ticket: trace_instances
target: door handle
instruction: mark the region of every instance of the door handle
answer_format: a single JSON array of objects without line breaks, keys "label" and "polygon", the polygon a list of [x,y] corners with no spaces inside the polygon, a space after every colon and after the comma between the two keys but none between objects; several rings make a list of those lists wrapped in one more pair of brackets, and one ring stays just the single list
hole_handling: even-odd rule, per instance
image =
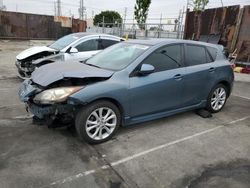
[{"label": "door handle", "polygon": [[213,68],[212,66],[210,69],[209,67],[209,72],[214,72],[215,70],[214,66]]},{"label": "door handle", "polygon": [[176,80],[181,80],[182,79],[182,75],[180,74],[176,74],[173,78]]}]

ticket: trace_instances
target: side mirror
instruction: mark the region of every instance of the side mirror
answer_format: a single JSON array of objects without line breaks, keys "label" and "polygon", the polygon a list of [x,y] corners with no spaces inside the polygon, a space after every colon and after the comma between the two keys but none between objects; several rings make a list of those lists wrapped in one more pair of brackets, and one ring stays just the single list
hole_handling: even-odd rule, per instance
[{"label": "side mirror", "polygon": [[143,76],[153,73],[155,69],[155,67],[149,64],[142,64],[141,68],[138,73],[139,73],[139,75]]},{"label": "side mirror", "polygon": [[70,53],[78,53],[78,50],[74,47],[72,47],[69,52]]}]

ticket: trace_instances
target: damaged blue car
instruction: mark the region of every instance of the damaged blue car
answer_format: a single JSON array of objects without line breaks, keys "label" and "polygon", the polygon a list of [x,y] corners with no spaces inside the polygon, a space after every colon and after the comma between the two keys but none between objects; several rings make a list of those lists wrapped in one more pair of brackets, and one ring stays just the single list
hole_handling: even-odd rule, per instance
[{"label": "damaged blue car", "polygon": [[19,93],[20,100],[24,102],[28,111],[34,114],[34,118],[39,121],[49,125],[58,122],[62,125],[74,122],[77,132],[81,138],[89,143],[94,144],[100,143],[109,140],[116,132],[120,125],[129,125],[164,117],[174,114],[190,110],[205,108],[211,112],[215,113],[220,111],[224,106],[231,92],[233,84],[234,76],[230,64],[224,56],[221,48],[215,45],[199,42],[180,40],[159,40],[135,40],[123,42],[110,47],[99,53],[93,57],[83,62],[62,62],[52,63],[41,67],[34,71],[30,79],[23,82],[20,88]]}]

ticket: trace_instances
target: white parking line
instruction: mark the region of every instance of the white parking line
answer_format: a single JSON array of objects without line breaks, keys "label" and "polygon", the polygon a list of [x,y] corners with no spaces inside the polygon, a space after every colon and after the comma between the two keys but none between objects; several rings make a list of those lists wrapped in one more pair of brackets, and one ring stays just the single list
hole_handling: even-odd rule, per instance
[{"label": "white parking line", "polygon": [[250,100],[250,98],[248,97],[243,96],[234,94],[232,96],[240,97],[241,98],[245,99]]},{"label": "white parking line", "polygon": [[[59,184],[63,184],[67,182],[70,182],[81,177],[89,175],[97,172],[98,171],[119,165],[127,162],[140,157],[151,153],[164,148],[183,142],[199,136],[207,134],[216,130],[224,127],[224,125],[222,125],[203,131],[186,137],[167,143],[163,144],[147,150],[141,152],[124,158],[114,162],[111,162],[110,165],[105,165],[99,168],[87,171],[71,176],[67,177],[67,178],[56,181],[51,183],[50,186]],[[225,124],[226,125],[233,124],[238,122],[243,121],[249,118],[250,118],[250,116],[246,116],[246,117],[241,118],[230,122]]]}]

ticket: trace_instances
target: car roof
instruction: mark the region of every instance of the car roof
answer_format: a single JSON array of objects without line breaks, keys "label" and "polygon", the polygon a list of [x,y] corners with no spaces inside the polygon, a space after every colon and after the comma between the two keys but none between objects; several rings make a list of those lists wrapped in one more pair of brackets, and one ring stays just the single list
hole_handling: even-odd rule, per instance
[{"label": "car roof", "polygon": [[122,39],[122,38],[112,35],[107,34],[95,33],[80,32],[76,33],[73,33],[70,35],[75,36],[79,38],[87,37],[96,36],[100,36],[114,38],[118,38]]},{"label": "car roof", "polygon": [[166,44],[177,43],[194,44],[198,45],[209,46],[213,47],[218,48],[218,45],[213,44],[209,43],[202,42],[190,40],[176,39],[152,39],[148,38],[150,39],[133,39],[126,41],[128,43],[132,43],[145,45],[154,46],[160,44],[164,44],[162,45]]}]

